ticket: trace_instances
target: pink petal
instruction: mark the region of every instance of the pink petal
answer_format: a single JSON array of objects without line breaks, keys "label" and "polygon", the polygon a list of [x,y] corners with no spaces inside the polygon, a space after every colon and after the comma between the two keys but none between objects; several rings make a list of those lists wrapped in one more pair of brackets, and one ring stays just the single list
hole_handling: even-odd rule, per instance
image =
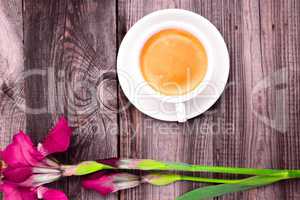
[{"label": "pink petal", "polygon": [[96,173],[95,175],[91,176],[91,178],[82,181],[82,186],[86,189],[94,190],[101,194],[101,195],[105,196],[115,191],[112,178],[108,175],[104,175],[103,173]]},{"label": "pink petal", "polygon": [[57,122],[56,126],[50,131],[50,132],[43,143],[42,144],[41,148],[39,149],[40,151],[45,157],[50,154],[54,153],[63,152],[67,150],[69,146],[72,133],[72,131],[68,124],[67,120],[63,117]]},{"label": "pink petal", "polygon": [[2,193],[3,191],[3,196],[5,200],[37,200],[37,196],[35,191],[31,190],[31,188],[29,188],[19,187],[14,184],[8,182],[4,182],[1,186],[0,189]]},{"label": "pink petal", "polygon": [[42,187],[38,188],[38,190],[39,196],[45,200],[68,200],[67,196],[61,191],[52,189],[50,189],[43,187]]},{"label": "pink petal", "polygon": [[11,182],[18,183],[23,182],[29,178],[32,174],[32,168],[30,167],[23,167],[13,168],[9,166],[10,167],[5,168],[3,172],[5,179]]},{"label": "pink petal", "polygon": [[43,158],[43,157],[37,150],[33,145],[30,139],[25,133],[21,132],[20,132],[14,136],[11,144],[7,146],[5,150],[1,153],[2,158],[7,165],[14,168],[28,166],[34,166],[38,165]]}]

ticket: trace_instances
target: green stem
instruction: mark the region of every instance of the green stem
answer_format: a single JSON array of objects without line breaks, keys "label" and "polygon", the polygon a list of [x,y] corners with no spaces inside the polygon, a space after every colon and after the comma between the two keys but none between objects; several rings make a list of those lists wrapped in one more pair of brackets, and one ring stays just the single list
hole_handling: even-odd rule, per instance
[{"label": "green stem", "polygon": [[163,186],[167,185],[172,184],[178,181],[185,181],[209,183],[224,184],[234,184],[238,183],[244,179],[236,180],[232,180],[220,179],[210,178],[198,177],[182,175],[174,174],[166,174],[152,173],[154,174],[149,174],[142,177],[142,182],[147,183],[158,186]]},{"label": "green stem", "polygon": [[238,168],[226,167],[206,166],[200,166],[192,165],[188,167],[185,165],[172,164],[168,164],[169,169],[176,170],[180,170],[196,172],[196,171],[203,172],[219,173],[234,174],[251,175],[264,176],[268,175],[270,176],[274,176],[274,174],[286,174],[288,177],[293,178],[299,178],[300,176],[300,170],[287,170],[269,169],[265,169],[245,168]]},{"label": "green stem", "polygon": [[179,180],[184,181],[201,182],[210,183],[227,184],[233,184],[237,183],[242,180],[230,180],[222,179],[206,178],[199,177],[185,176],[180,176],[181,179]]},{"label": "green stem", "polygon": [[136,169],[143,170],[149,170],[170,171],[177,171],[198,172],[223,173],[228,174],[239,174],[246,175],[267,176],[274,176],[274,174],[285,174],[290,178],[300,178],[300,170],[290,170],[270,169],[266,169],[244,168],[227,167],[217,166],[211,166],[193,165],[182,163],[175,163],[159,161],[151,160],[140,160]]},{"label": "green stem", "polygon": [[[289,171],[287,170],[283,170],[263,169],[243,168],[222,167],[214,166],[207,166],[189,165],[177,163],[166,163],[168,170],[174,170],[179,171],[183,170],[184,171],[199,172],[203,172],[222,173],[250,175],[271,175],[275,173],[280,173]],[[298,173],[299,173],[300,176],[300,170]]]}]

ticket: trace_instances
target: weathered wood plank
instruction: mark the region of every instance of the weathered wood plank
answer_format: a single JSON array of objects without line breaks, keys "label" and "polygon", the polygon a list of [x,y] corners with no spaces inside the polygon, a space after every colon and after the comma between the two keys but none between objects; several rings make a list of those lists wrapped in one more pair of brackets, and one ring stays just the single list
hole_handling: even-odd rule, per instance
[{"label": "weathered wood plank", "polygon": [[[64,72],[68,86],[65,90],[69,92],[67,96],[67,111],[68,117],[73,126],[77,127],[71,150],[69,157],[71,162],[78,162],[84,160],[90,160],[101,159],[111,157],[116,157],[118,153],[118,130],[117,112],[118,108],[117,99],[117,85],[115,72],[116,60],[116,2],[111,0],[103,1],[72,1],[68,3],[67,11],[66,26],[63,45],[64,52],[63,61]],[[104,199],[98,193],[87,191],[80,189],[79,182],[72,180],[68,184],[70,199],[85,199],[90,200],[95,199]],[[117,195],[111,195],[108,199],[117,199]]]},{"label": "weathered wood plank", "polygon": [[[264,80],[267,84],[261,87],[261,91],[266,91],[267,104],[265,108],[269,111],[264,115],[259,113],[260,120],[265,122],[266,126],[272,130],[268,136],[272,141],[272,150],[268,156],[272,163],[272,167],[296,169],[300,169],[300,159],[299,155],[300,149],[299,121],[300,117],[300,69],[299,71],[300,57],[300,2],[296,0],[278,1],[269,0],[261,2],[260,6],[262,62]],[[277,189],[282,191],[279,196],[278,192],[273,199],[299,199],[300,195],[300,181],[290,181],[278,185]],[[264,195],[260,193],[259,196]]]},{"label": "weathered wood plank", "polygon": [[[268,67],[262,65],[261,29],[260,12],[260,1],[244,1],[243,12],[243,43],[244,45],[242,58],[243,62],[242,78],[243,82],[243,93],[237,94],[243,97],[245,102],[243,106],[244,112],[242,124],[244,129],[240,130],[244,133],[242,139],[244,159],[244,166],[264,168],[278,168],[278,162],[281,155],[280,151],[277,147],[278,143],[278,137],[275,136],[274,129],[266,124],[265,122],[261,121],[259,115],[264,116],[268,116],[269,114],[268,104],[272,102],[268,95],[267,91],[258,89],[261,85],[262,81],[267,74],[266,71]],[[277,184],[273,186],[254,190],[247,193],[243,193],[243,198],[248,199],[282,199],[282,192]]]},{"label": "weathered wood plank", "polygon": [[[0,4],[0,76],[0,149],[5,148],[10,142],[13,135],[20,130],[24,130],[26,125],[24,107],[25,103],[24,92],[24,80],[17,80],[20,76],[24,66],[23,59],[23,40],[22,13],[22,0],[13,0],[11,1],[1,1]],[[0,194],[0,199],[3,199],[2,194]]]},{"label": "weathered wood plank", "polygon": [[[42,1],[24,0],[25,59],[25,97],[23,81],[14,82],[21,73],[24,65],[22,45],[23,33],[21,9],[22,1],[0,1],[0,22],[1,26],[0,47],[1,62],[0,71],[0,128],[0,136],[1,148],[9,143],[13,133],[25,127],[36,143],[41,140],[60,115],[65,114],[76,129],[70,152],[59,158],[63,162],[75,163],[80,160],[104,158],[117,155],[118,119],[120,123],[120,156],[127,157],[173,160],[202,164],[254,167],[293,168],[300,168],[299,148],[300,88],[299,70],[300,56],[300,3],[296,0],[265,1],[197,0],[174,0],[128,1],[124,0],[114,1]],[[122,111],[117,120],[117,109],[128,106],[128,101],[119,90],[117,103],[117,85],[115,77],[116,29],[116,9],[118,5],[118,44],[129,28],[140,18],[151,11],[164,8],[182,8],[194,11],[206,17],[216,25],[223,35],[230,51],[231,59],[231,71],[228,85],[221,99],[207,113],[184,124],[160,122],[143,115],[132,106]],[[299,199],[299,181],[294,181],[244,193],[228,195],[219,199]],[[121,193],[120,199],[172,199],[184,192],[200,185],[197,184],[179,183],[168,187],[158,188],[145,185],[136,189]],[[95,193],[79,190],[79,179],[69,179],[56,185],[66,191],[71,199],[103,199]],[[26,117],[24,112],[25,98],[26,96]],[[117,199],[114,195],[108,199]]]},{"label": "weathered wood plank", "polygon": [[23,70],[24,65],[23,60],[23,38],[22,15],[22,0],[14,0],[12,1],[0,1],[0,23],[1,27],[0,44],[0,65],[1,63],[0,70],[0,87],[4,83],[11,86],[15,84],[17,78]]},{"label": "weathered wood plank", "polygon": [[24,93],[24,81],[20,78],[22,73],[24,64],[23,59],[23,40],[22,13],[22,0],[14,0],[12,1],[1,1],[0,4],[0,76],[0,147],[3,148],[9,143],[14,133],[25,128],[25,114],[23,110],[25,104]]},{"label": "weathered wood plank", "polygon": [[[61,110],[51,109],[50,105],[56,104],[52,100],[57,94],[50,93],[51,89],[56,87],[56,82],[49,77],[53,77],[55,70],[60,68],[62,62],[56,59],[64,53],[60,49],[59,37],[64,33],[66,1],[44,1],[25,0],[23,1],[24,41],[25,73],[26,74],[25,81],[26,114],[26,131],[34,142],[37,143],[43,140],[49,130],[54,124],[62,113]],[[67,193],[67,188],[65,188],[63,183],[56,183],[51,186],[54,187],[59,188]],[[64,162],[65,156],[58,159],[63,162]]]},{"label": "weathered wood plank", "polygon": [[[42,73],[37,75],[32,75],[26,79],[27,121],[27,129],[32,137],[36,142],[41,140],[60,115],[67,116],[71,126],[74,127],[74,135],[70,149],[64,156],[59,158],[62,162],[75,163],[83,160],[96,159],[117,156],[118,127],[116,110],[118,105],[116,101],[117,92],[115,71],[116,35],[115,1],[74,1],[70,0],[56,1],[42,1],[24,0],[25,19],[24,17],[26,70],[32,73]],[[80,189],[80,180],[76,178],[61,181],[57,186],[66,191],[70,199],[103,199],[98,194]],[[107,199],[116,199],[116,196],[112,196]]]}]

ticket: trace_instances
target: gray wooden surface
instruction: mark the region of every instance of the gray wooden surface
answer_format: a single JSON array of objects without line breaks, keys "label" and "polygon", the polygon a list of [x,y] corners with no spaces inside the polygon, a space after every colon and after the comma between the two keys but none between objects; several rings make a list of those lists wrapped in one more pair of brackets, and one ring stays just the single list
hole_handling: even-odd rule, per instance
[{"label": "gray wooden surface", "polygon": [[[67,163],[75,163],[81,160],[100,159],[114,156],[138,158],[149,158],[212,165],[271,168],[300,168],[300,0],[54,0],[0,0],[0,143],[2,148],[9,143],[12,135],[21,129],[27,131],[35,143],[40,141],[61,115],[65,115],[74,129],[72,144],[68,152],[58,157],[60,161]],[[144,115],[128,103],[119,85],[115,74],[117,49],[122,39],[131,26],[144,15],[163,8],[181,8],[193,11],[208,18],[217,27],[224,37],[230,53],[231,67],[229,80],[225,91],[220,100],[206,113],[183,124],[162,122]],[[166,187],[153,187],[146,185],[111,196],[105,199],[140,200],[171,200],[183,193],[202,185],[189,183],[179,183]],[[228,195],[217,199],[295,200],[300,198],[300,181],[290,181],[247,192]],[[89,200],[104,199],[95,193],[81,189],[77,178],[69,178],[52,185],[65,191],[71,199],[85,199]],[[204,174],[207,176],[224,177],[220,175]]]}]

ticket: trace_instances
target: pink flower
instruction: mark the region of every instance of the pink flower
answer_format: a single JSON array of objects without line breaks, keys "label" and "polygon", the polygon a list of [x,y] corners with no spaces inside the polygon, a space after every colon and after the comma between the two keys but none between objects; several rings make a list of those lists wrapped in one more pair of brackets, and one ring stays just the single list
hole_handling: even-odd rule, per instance
[{"label": "pink flower", "polygon": [[5,182],[0,187],[0,191],[4,194],[3,196],[5,200],[35,200],[39,199],[50,200],[68,200],[68,199],[64,193],[58,190],[50,189],[43,187],[33,188],[18,186],[19,185],[13,183]]},{"label": "pink flower", "polygon": [[28,200],[37,199],[36,196],[35,192],[30,190],[30,188],[20,187],[13,183],[5,182],[6,183],[2,183],[0,187],[0,191],[3,192],[4,196],[3,194],[4,199],[9,200]]},{"label": "pink flower", "polygon": [[118,191],[121,190],[132,188],[138,186],[141,182],[140,177],[132,174],[124,173],[108,173],[100,172],[95,174],[94,174],[82,181],[82,184],[84,188],[97,191],[99,193],[104,196]]},{"label": "pink flower", "polygon": [[30,138],[24,133],[20,132],[13,137],[13,141],[1,153],[2,160],[4,161],[4,166],[2,170],[3,179],[0,188],[7,200],[28,200],[37,199],[37,197],[47,199],[58,199],[60,198],[52,198],[54,193],[60,194],[61,198],[60,199],[68,199],[59,191],[47,189],[40,186],[58,180],[62,175],[62,171],[60,165],[46,157],[47,156],[53,153],[63,152],[67,150],[69,146],[72,133],[72,131],[65,118],[61,118],[45,139],[43,143],[39,144],[37,149],[33,144]]}]

